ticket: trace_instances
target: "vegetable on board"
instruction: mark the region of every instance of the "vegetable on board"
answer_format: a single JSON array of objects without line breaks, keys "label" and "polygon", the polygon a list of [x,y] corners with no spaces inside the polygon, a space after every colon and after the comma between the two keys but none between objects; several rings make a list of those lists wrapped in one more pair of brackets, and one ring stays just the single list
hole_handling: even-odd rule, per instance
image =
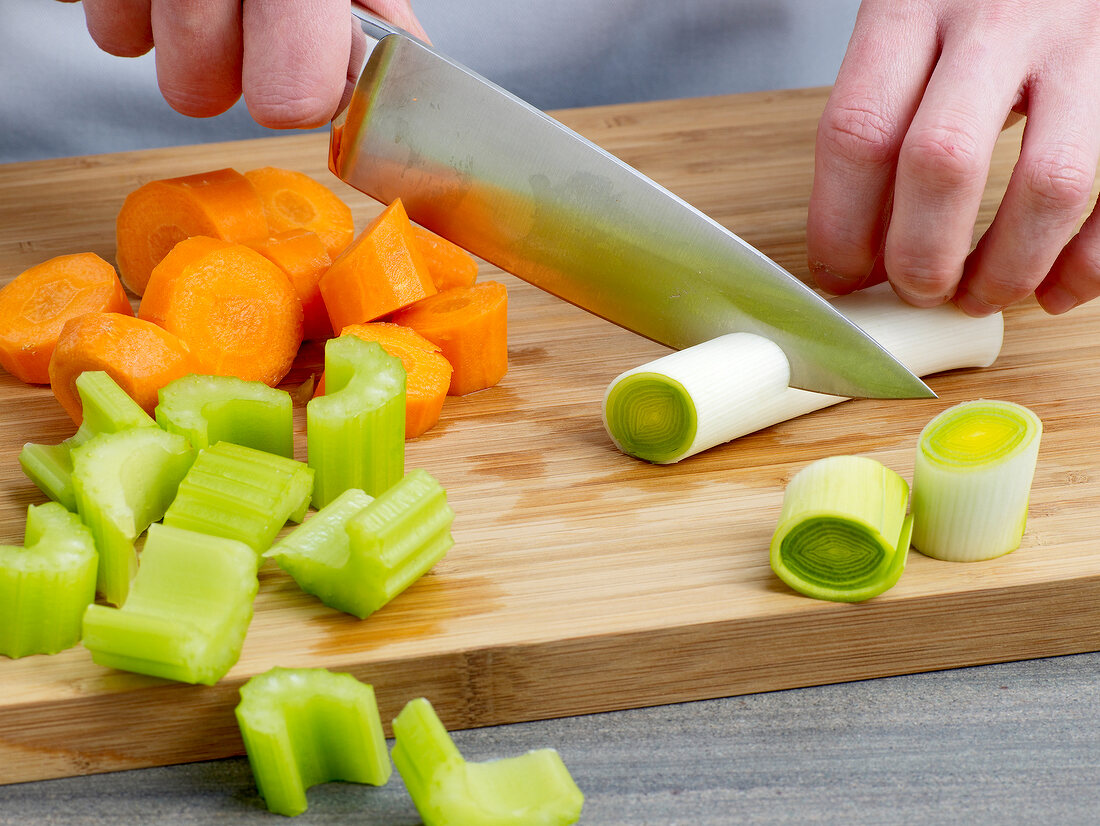
[{"label": "vegetable on board", "polygon": [[859,456],[835,456],[815,461],[798,472],[787,485],[778,522],[770,547],[770,565],[778,577],[793,589],[812,598],[843,602],[859,602],[875,597],[895,585],[904,570],[914,519],[906,514],[910,488],[902,477],[872,458]]},{"label": "vegetable on board", "polygon": [[584,798],[557,751],[549,748],[529,751],[523,755],[484,762],[466,762],[429,701],[421,697],[408,702],[393,722],[394,741],[392,758],[426,826],[566,826],[580,819]]},{"label": "vegetable on board", "polygon": [[347,673],[335,673],[322,668],[274,668],[250,678],[239,690],[241,700],[234,710],[258,790],[270,811],[292,817],[308,809],[307,790],[317,784],[339,781],[385,786],[393,772],[373,688]]},{"label": "vegetable on board", "polygon": [[306,592],[316,596],[327,605],[363,619],[389,602],[432,568],[454,544],[450,529],[455,515],[447,503],[445,491],[431,475],[418,468],[374,499],[360,490],[348,489],[264,553],[277,561]]},{"label": "vegetable on board", "polygon": [[268,234],[273,236],[291,230],[305,229],[315,233],[321,241],[331,259],[335,259],[352,241],[354,234],[353,216],[349,207],[330,189],[303,172],[269,166],[246,171],[244,175],[254,188],[261,200],[268,227]]},{"label": "vegetable on board", "polygon": [[97,566],[97,554],[91,533],[78,517],[56,502],[28,506],[24,547],[0,545],[0,654],[13,658],[34,654],[52,654],[74,646],[81,637],[83,617],[86,607],[94,601]]},{"label": "vegetable on board", "polygon": [[319,286],[320,280],[331,264],[331,259],[320,238],[310,230],[292,229],[274,235],[269,238],[247,244],[278,266],[287,276],[298,295],[303,307],[303,340],[325,340],[333,334],[332,328]]},{"label": "vegetable on board", "polygon": [[83,643],[98,665],[189,683],[213,685],[237,662],[252,615],[258,583],[254,551],[235,540],[154,524],[150,526],[141,561],[128,598],[120,609],[92,603],[85,612]]},{"label": "vegetable on board", "polygon": [[25,270],[0,289],[0,366],[25,383],[49,384],[49,362],[64,324],[71,319],[89,312],[110,312],[133,315],[131,306],[113,266],[91,252],[57,256]]},{"label": "vegetable on board", "polygon": [[424,259],[435,287],[440,291],[453,288],[468,287],[474,284],[478,275],[478,265],[475,258],[459,246],[415,223],[413,229],[414,240]]},{"label": "vegetable on board", "polygon": [[410,327],[440,347],[443,355],[454,369],[448,395],[460,396],[497,385],[508,370],[507,291],[502,283],[485,280],[470,287],[449,289],[438,293],[394,314],[391,319],[394,323]]},{"label": "vegetable on board", "polygon": [[286,274],[275,264],[247,245],[198,236],[181,241],[152,271],[138,310],[138,318],[150,321],[176,335],[187,344],[201,368],[195,372],[232,376],[276,385],[287,375],[302,341],[303,313],[301,300]]},{"label": "vegetable on board", "polygon": [[1009,401],[977,400],[949,407],[930,421],[918,437],[913,483],[914,547],[927,556],[949,561],[964,562],[990,559],[1011,552],[1019,546],[1026,526],[1028,504],[1042,433],[1042,423],[1032,410]]},{"label": "vegetable on board", "polygon": [[132,191],[125,199],[116,219],[116,261],[122,282],[129,290],[139,296],[143,294],[153,268],[183,239],[200,235],[236,242],[268,237],[269,233],[262,200],[249,180],[237,171],[227,168],[149,182]]}]

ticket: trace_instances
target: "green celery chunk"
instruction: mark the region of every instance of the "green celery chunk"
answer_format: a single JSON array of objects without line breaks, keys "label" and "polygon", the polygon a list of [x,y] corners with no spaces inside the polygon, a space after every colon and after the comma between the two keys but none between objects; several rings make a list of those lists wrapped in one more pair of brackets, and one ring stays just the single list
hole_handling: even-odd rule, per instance
[{"label": "green celery chunk", "polygon": [[91,603],[84,614],[84,646],[91,652],[93,661],[100,665],[183,682],[213,685],[237,662],[253,612],[253,602],[258,586],[254,552],[247,546],[234,540],[153,524],[149,529],[139,568],[128,598],[120,609]]},{"label": "green celery chunk", "polygon": [[308,806],[306,792],[312,786],[336,780],[381,786],[388,782],[392,769],[373,688],[348,674],[334,673],[321,668],[288,669],[277,667],[252,677],[240,690],[241,700],[235,712],[259,792],[272,812],[292,816],[304,812]]},{"label": "green celery chunk", "polygon": [[331,607],[364,618],[385,605],[441,560],[454,542],[450,530],[454,514],[439,483],[425,471],[417,468],[375,499],[357,489],[347,490],[276,544],[264,555],[275,558],[303,589]]},{"label": "green celery chunk", "polygon": [[269,548],[277,534],[287,521],[301,522],[308,508],[312,491],[313,471],[303,463],[253,448],[226,442],[221,442],[200,451],[194,463],[180,484],[177,495],[162,519],[165,525],[232,539],[245,543],[259,555]]},{"label": "green celery chunk", "polygon": [[393,721],[394,742],[392,758],[426,826],[563,826],[577,822],[580,816],[584,798],[557,752],[549,748],[530,751],[523,755],[479,763],[466,762],[427,699],[419,697],[409,702]]},{"label": "green celery chunk", "polygon": [[25,444],[18,459],[24,472],[48,497],[75,512],[77,507],[71,479],[72,469],[71,450],[100,433],[112,433],[136,427],[153,427],[157,423],[104,371],[86,371],[77,378],[76,384],[83,406],[83,421],[75,434],[57,445]]},{"label": "green celery chunk", "polygon": [[347,489],[358,488],[375,497],[401,479],[404,472],[405,372],[401,360],[391,356],[376,342],[367,342],[353,336],[341,336],[328,340],[325,349],[325,372],[326,394],[307,402],[307,462],[316,472],[313,506],[320,510]]},{"label": "green celery chunk", "polygon": [[28,506],[24,547],[0,545],[0,654],[13,658],[34,654],[52,654],[74,646],[80,638],[84,610],[94,601],[97,569],[97,555],[92,534],[76,515],[54,501],[38,506]]},{"label": "green celery chunk", "polygon": [[198,450],[223,441],[246,446],[293,459],[293,406],[290,394],[257,381],[247,381],[236,377],[192,374],[173,381],[159,391],[159,403],[155,411],[157,423],[164,429],[187,437],[193,447]]},{"label": "green celery chunk", "polygon": [[73,449],[73,485],[78,514],[94,535],[99,556],[98,589],[109,603],[120,606],[125,601],[137,564],[135,540],[150,524],[161,519],[176,493],[177,487],[191,465],[195,455],[183,436],[167,433],[154,426],[134,428],[113,433],[100,433]]}]

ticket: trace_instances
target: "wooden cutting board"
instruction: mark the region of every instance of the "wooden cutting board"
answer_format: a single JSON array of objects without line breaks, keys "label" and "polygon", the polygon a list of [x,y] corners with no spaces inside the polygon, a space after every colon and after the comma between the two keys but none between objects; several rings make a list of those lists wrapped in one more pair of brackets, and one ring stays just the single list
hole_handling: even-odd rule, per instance
[{"label": "wooden cutting board", "polygon": [[[452,729],[1100,649],[1100,428],[1094,416],[1100,385],[1100,301],[1050,320],[1031,302],[1007,311],[1004,352],[995,366],[932,377],[939,400],[848,402],[769,429],[671,467],[652,466],[617,453],[599,422],[602,393],[616,374],[666,351],[484,265],[481,276],[503,279],[510,291],[510,372],[497,388],[446,403],[440,425],[407,445],[407,465],[426,468],[445,485],[456,514],[453,550],[428,576],[365,622],[330,610],[302,593],[278,569],[264,567],[254,619],[238,666],[216,687],[187,686],[100,668],[80,646],[55,656],[0,661],[0,783],[212,758],[243,751],[232,713],[242,681],[273,666],[321,666],[349,672],[375,686],[386,721],[411,697],[427,695]],[[790,592],[769,571],[767,549],[787,480],[809,461],[840,452],[872,455],[911,479],[916,434],[933,415],[951,404],[980,397],[1009,399],[1032,407],[1046,423],[1027,531],[1020,550],[995,561],[962,565],[931,560],[913,552],[901,582],[886,595],[856,606],[815,601]],[[797,274],[805,275],[803,238],[814,130],[826,93],[812,90],[608,107],[560,113],[561,119],[733,229]],[[327,173],[325,136],[312,135],[0,166],[0,284],[41,259],[87,249],[114,260],[113,220],[125,194],[147,180],[223,167],[286,166],[313,174],[348,199],[360,228],[380,208]],[[0,542],[22,543],[24,508],[43,499],[16,465],[23,442],[58,442],[74,429],[46,388],[27,387],[4,373],[0,378]],[[988,220],[1008,177],[1019,140],[1018,127],[998,147],[982,222]],[[287,386],[303,382],[321,366],[320,349],[311,346],[300,358]],[[296,418],[298,456],[304,459],[304,415]]]}]

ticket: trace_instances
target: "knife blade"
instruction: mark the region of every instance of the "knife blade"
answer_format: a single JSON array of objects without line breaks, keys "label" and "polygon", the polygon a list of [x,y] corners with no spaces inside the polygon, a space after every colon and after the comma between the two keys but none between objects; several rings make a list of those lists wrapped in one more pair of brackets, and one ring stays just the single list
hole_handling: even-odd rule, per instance
[{"label": "knife blade", "polygon": [[753,332],[775,341],[789,358],[792,387],[846,397],[917,398],[936,395],[897,359],[810,288],[738,236],[641,173],[537,109],[407,33],[359,9],[352,10],[362,29],[365,60],[346,105],[333,121],[328,165],[340,179],[386,205],[400,197],[410,218],[501,269],[616,324],[677,350],[735,331]]}]

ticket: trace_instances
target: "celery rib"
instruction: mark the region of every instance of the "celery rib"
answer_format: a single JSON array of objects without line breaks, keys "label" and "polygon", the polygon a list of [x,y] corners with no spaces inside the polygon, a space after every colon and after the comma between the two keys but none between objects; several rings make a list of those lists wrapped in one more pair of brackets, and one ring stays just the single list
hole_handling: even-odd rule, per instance
[{"label": "celery rib", "polygon": [[290,669],[277,667],[253,677],[240,688],[240,701],[235,712],[258,790],[271,812],[292,816],[307,810],[307,790],[315,785],[338,780],[380,786],[388,782],[392,769],[373,688],[349,675],[320,669]]}]

